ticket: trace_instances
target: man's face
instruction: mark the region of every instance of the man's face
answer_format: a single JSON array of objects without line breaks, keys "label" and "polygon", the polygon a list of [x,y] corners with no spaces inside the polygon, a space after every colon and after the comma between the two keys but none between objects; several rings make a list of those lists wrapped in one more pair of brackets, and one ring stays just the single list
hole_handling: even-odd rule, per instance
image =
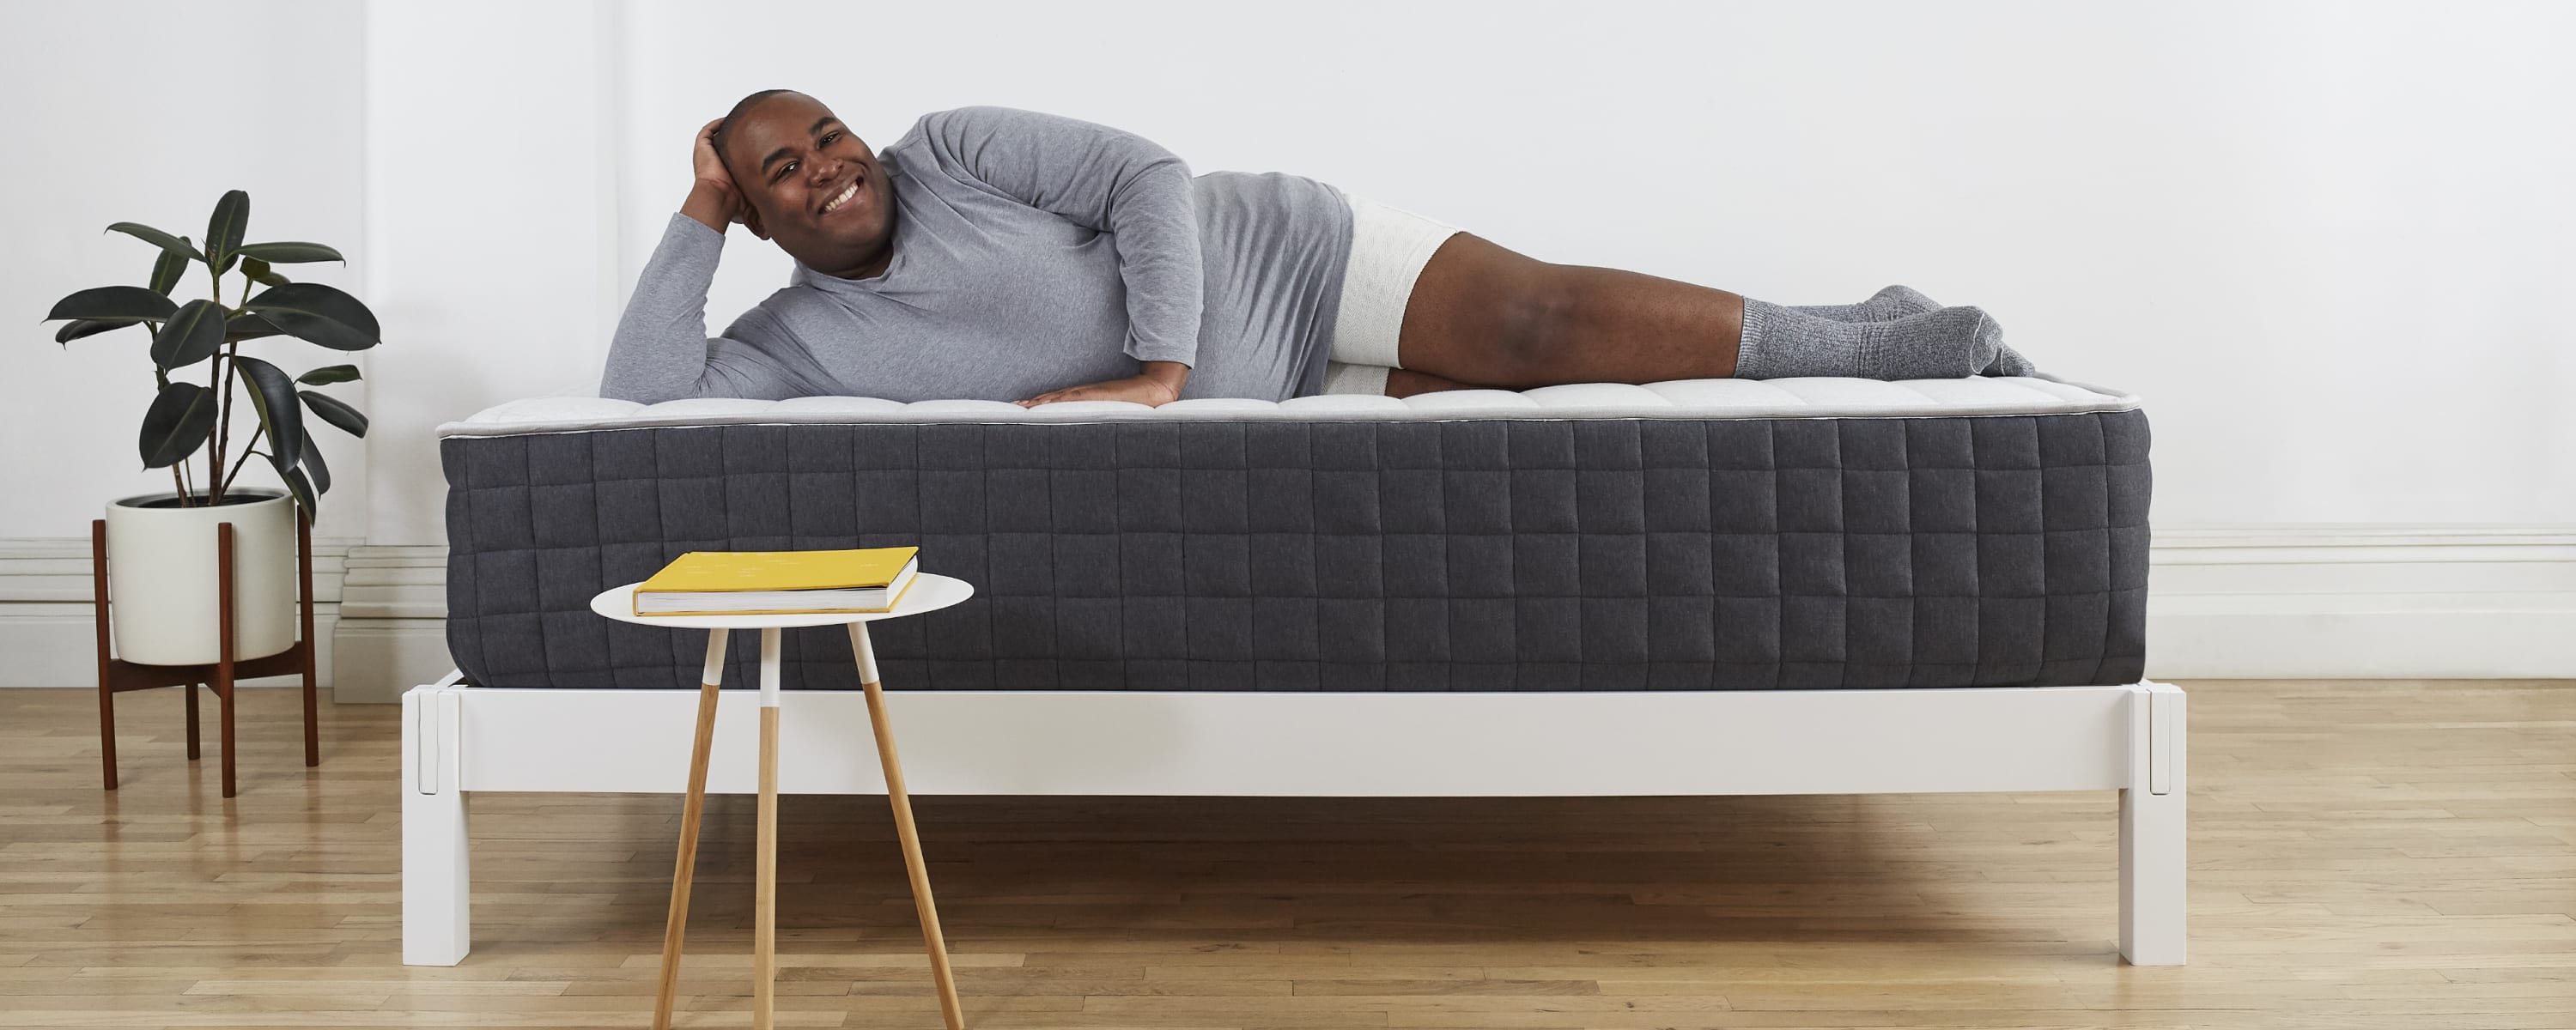
[{"label": "man's face", "polygon": [[887,175],[869,148],[820,102],[801,94],[782,93],[764,99],[737,117],[724,133],[724,159],[744,197],[757,212],[769,237],[790,254],[820,272],[847,275],[871,266],[881,267],[893,219]]}]

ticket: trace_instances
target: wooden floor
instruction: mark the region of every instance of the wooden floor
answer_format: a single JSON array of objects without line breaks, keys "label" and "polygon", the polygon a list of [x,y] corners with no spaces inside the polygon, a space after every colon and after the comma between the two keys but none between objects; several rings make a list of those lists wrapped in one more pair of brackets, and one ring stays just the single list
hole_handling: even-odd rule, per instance
[{"label": "wooden floor", "polygon": [[[2193,939],[2186,968],[2127,968],[2117,960],[2112,794],[1550,800],[920,799],[917,810],[972,1027],[2071,1027],[2576,1027],[2576,683],[2194,683],[2191,691]],[[395,707],[325,707],[323,768],[300,766],[293,691],[245,691],[239,798],[220,800],[214,760],[184,761],[176,689],[121,696],[123,789],[99,791],[94,693],[74,690],[0,690],[0,1027],[646,1026],[679,807],[668,797],[490,794],[474,801],[476,949],[455,969],[399,965]],[[783,804],[780,1026],[934,1027],[939,1018],[883,799],[788,797]],[[737,796],[711,799],[682,994],[682,1026],[746,1026],[753,804]]]}]

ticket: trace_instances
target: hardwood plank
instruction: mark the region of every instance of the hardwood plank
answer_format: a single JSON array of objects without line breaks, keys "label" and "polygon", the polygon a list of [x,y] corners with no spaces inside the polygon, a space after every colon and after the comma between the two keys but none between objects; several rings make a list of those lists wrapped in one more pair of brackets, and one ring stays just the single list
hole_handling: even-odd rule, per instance
[{"label": "hardwood plank", "polygon": [[[2192,699],[2193,964],[2148,970],[2118,964],[2115,935],[2115,800],[2107,793],[1762,798],[1432,799],[914,798],[969,1026],[1255,1028],[1964,1027],[2483,1028],[2576,1026],[2576,683],[2561,682],[2186,682]],[[98,791],[94,695],[82,690],[0,690],[0,1027],[642,1026],[650,1017],[679,799],[617,795],[488,795],[474,799],[477,950],[458,968],[400,966],[395,708],[325,707],[323,767],[303,769],[295,691],[244,690],[238,798],[220,799],[212,759],[185,762],[176,690],[119,696],[121,791]],[[884,799],[788,796],[780,804],[779,1026],[936,1026],[940,1012]],[[676,1025],[748,1025],[753,813],[751,798],[719,794],[707,806]]]}]

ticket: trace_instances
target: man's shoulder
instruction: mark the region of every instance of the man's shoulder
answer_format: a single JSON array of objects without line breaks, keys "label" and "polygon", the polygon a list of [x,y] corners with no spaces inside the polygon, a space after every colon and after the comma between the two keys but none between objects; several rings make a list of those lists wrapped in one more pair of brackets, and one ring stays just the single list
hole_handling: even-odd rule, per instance
[{"label": "man's shoulder", "polygon": [[752,310],[764,311],[776,316],[826,308],[837,303],[828,290],[809,281],[811,272],[800,267],[791,276],[790,282],[774,291]]},{"label": "man's shoulder", "polygon": [[901,137],[887,149],[920,145],[933,140],[952,140],[962,131],[1033,117],[1046,117],[1037,113],[996,105],[968,105],[930,111],[918,115]]},{"label": "man's shoulder", "polygon": [[820,288],[802,281],[803,272],[800,268],[789,284],[774,291],[755,305],[743,311],[736,321],[737,328],[748,327],[760,336],[802,341],[797,327],[815,325],[817,319],[826,317],[836,309],[838,303]]},{"label": "man's shoulder", "polygon": [[1128,135],[1115,127],[1058,114],[1001,105],[970,105],[933,111],[919,116],[895,147],[929,145],[943,149],[970,148],[997,138],[1080,138]]}]

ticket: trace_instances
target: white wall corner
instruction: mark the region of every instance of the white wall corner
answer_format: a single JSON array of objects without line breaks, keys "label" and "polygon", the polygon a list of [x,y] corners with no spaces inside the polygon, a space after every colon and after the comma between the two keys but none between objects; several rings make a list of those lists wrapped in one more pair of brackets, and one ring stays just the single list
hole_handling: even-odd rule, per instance
[{"label": "white wall corner", "polygon": [[[597,388],[603,351],[617,318],[617,190],[616,5],[457,0],[436,4],[375,0],[366,6],[364,209],[368,299],[388,329],[386,345],[371,353],[367,543],[427,545],[443,540],[443,482],[434,427],[510,399]],[[685,150],[671,160],[685,173]]]}]

